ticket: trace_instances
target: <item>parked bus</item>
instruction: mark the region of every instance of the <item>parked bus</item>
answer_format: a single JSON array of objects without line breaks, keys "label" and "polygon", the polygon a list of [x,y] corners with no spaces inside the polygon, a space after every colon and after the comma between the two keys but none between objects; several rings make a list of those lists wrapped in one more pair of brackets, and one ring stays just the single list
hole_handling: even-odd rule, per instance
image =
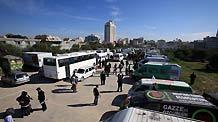
[{"label": "parked bus", "polygon": [[133,74],[133,78],[137,80],[143,78],[152,78],[153,76],[158,79],[175,80],[179,80],[181,72],[181,66],[177,65],[179,64],[174,64],[162,62],[148,62],[144,64],[139,64],[139,68],[134,71]]},{"label": "parked bus", "polygon": [[43,63],[43,69],[44,75],[45,77],[59,80],[62,79],[67,78],[73,75],[73,72],[78,69],[87,66],[95,66],[96,64],[95,52],[73,52],[75,53],[64,54],[60,54],[62,55],[48,57],[44,58]]},{"label": "parked bus", "polygon": [[170,91],[182,93],[193,93],[193,91],[190,85],[185,82],[181,81],[164,80],[160,79],[148,79],[144,78],[142,79],[138,82],[132,86],[128,92],[129,97],[130,96],[133,96],[139,92],[143,92],[149,90],[154,90],[154,89],[158,91]]},{"label": "parked bus", "polygon": [[24,67],[28,67],[38,69],[42,67],[43,63],[43,58],[52,56],[52,53],[48,52],[24,52],[23,58],[24,62]]},{"label": "parked bus", "polygon": [[135,108],[132,107],[125,109],[116,113],[110,117],[105,120],[102,121],[105,122],[199,122],[196,120],[187,118],[174,115],[164,114],[166,113],[151,110],[139,108]]},{"label": "parked bus", "polygon": [[214,105],[205,99],[203,96],[199,95],[180,93],[169,92],[161,91],[145,91],[147,92],[140,93],[136,96],[129,98],[130,102],[129,106],[132,107],[137,107],[158,111],[163,112],[163,113],[186,117],[207,122],[217,122],[218,118],[218,108]]}]

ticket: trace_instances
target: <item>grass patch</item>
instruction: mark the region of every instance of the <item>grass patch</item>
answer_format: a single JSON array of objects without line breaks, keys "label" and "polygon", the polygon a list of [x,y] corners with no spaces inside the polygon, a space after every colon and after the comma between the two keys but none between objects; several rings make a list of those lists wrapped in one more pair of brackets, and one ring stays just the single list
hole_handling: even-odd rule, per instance
[{"label": "grass patch", "polygon": [[182,81],[184,81],[188,83],[190,82],[190,77],[189,77],[192,72],[195,72],[196,76],[197,76],[195,82],[193,86],[192,84],[192,88],[197,91],[202,92],[204,91],[209,92],[218,92],[218,72],[214,72],[206,70],[206,66],[205,68],[206,63],[198,62],[189,62],[176,60],[172,62],[175,63],[179,64],[182,68],[182,73],[180,79]]}]

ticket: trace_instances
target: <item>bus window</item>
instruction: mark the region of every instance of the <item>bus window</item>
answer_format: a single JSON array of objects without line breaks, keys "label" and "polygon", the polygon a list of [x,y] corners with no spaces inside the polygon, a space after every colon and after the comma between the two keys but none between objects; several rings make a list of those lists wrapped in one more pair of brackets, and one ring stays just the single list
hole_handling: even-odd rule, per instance
[{"label": "bus window", "polygon": [[163,74],[167,74],[167,70],[165,69],[160,69],[160,73]]},{"label": "bus window", "polygon": [[51,58],[45,58],[43,61],[44,66],[45,65],[52,66],[56,66],[56,60]]},{"label": "bus window", "polygon": [[151,67],[148,69],[149,73],[153,73],[154,74],[158,73],[158,69]]},{"label": "bus window", "polygon": [[171,75],[175,75],[176,77],[179,73],[178,70],[170,70],[169,73]]},{"label": "bus window", "polygon": [[71,58],[69,58],[69,63],[71,64],[75,63],[75,61],[73,57]]},{"label": "bus window", "polygon": [[88,60],[89,59],[89,55],[84,55],[83,58],[83,60]]},{"label": "bus window", "polygon": [[59,59],[58,61],[59,67],[65,66],[67,64],[67,60],[65,59]]}]

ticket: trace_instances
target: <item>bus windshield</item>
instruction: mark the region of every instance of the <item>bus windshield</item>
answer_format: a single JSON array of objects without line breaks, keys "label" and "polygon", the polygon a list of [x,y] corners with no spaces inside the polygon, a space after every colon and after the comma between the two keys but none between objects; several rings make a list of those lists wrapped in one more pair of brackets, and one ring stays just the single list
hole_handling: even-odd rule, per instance
[{"label": "bus windshield", "polygon": [[45,65],[52,66],[56,66],[56,60],[52,58],[44,58],[43,63]]}]

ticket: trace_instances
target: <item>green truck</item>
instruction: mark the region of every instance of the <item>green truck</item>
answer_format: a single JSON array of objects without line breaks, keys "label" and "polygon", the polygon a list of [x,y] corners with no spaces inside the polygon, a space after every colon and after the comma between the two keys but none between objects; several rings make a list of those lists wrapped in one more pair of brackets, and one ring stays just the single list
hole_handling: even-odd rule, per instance
[{"label": "green truck", "polygon": [[153,76],[158,79],[175,80],[179,80],[181,73],[181,66],[180,66],[177,64],[168,63],[162,62],[146,62],[148,63],[140,64],[139,63],[138,69],[137,69],[133,72],[132,77],[137,80],[141,79],[142,78],[152,78]]},{"label": "green truck", "polygon": [[21,70],[23,65],[23,61],[22,58],[10,55],[7,55],[1,58],[0,59],[0,66],[5,76],[7,76],[11,75],[13,71]]}]

